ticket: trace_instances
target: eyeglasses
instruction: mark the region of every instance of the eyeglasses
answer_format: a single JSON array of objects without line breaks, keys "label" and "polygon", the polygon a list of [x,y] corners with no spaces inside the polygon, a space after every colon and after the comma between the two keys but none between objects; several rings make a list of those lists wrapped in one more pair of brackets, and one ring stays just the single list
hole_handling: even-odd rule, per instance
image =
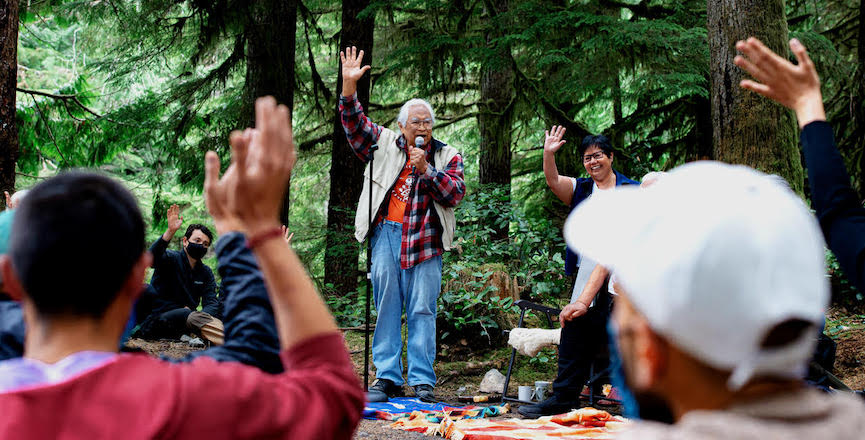
[{"label": "eyeglasses", "polygon": [[432,127],[432,119],[427,118],[422,120],[415,118],[414,118],[409,121],[409,125],[414,128],[419,128],[423,126],[423,127],[430,128]]},{"label": "eyeglasses", "polygon": [[589,155],[585,155],[583,158],[584,163],[589,163],[593,159],[597,160],[601,160],[602,158],[607,157],[605,153],[599,151],[593,154]]}]

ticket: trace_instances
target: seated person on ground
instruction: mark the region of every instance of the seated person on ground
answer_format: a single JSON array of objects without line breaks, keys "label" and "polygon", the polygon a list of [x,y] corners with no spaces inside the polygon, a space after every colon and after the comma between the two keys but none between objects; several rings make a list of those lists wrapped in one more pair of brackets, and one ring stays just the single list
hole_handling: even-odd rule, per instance
[{"label": "seated person on ground", "polygon": [[[144,223],[133,196],[118,183],[104,176],[78,172],[65,173],[37,185],[19,208],[8,255],[0,257],[0,269],[12,295],[21,300],[29,331],[23,358],[0,361],[0,438],[118,438],[131,439],[176,438],[241,439],[245,438],[350,439],[361,416],[364,394],[336,324],[296,255],[280,236],[279,209],[295,158],[288,109],[264,97],[256,102],[256,130],[232,134],[233,165],[219,179],[219,158],[211,151],[206,158],[205,199],[221,238],[215,249],[229,300],[259,292],[269,293],[277,324],[285,372],[273,375],[235,362],[219,363],[205,357],[180,366],[139,354],[117,354],[118,341],[152,260],[144,245]],[[228,313],[226,348],[237,334]],[[113,240],[92,240],[102,234],[110,234]]]},{"label": "seated person on ground", "polygon": [[[834,439],[860,439],[865,428],[865,405],[852,394],[828,394],[806,386],[803,379],[830,296],[824,264],[824,245],[816,219],[796,194],[765,175],[749,168],[712,162],[700,162],[681,166],[648,190],[620,191],[607,198],[588,201],[571,214],[564,227],[567,245],[593,258],[616,273],[617,304],[612,319],[627,382],[642,408],[665,406],[675,423],[639,422],[619,437],[623,439],[810,439],[828,436]],[[604,224],[620,233],[602,239],[577,225]]]},{"label": "seated person on ground", "polygon": [[[201,260],[208,250],[214,235],[205,225],[193,224],[188,227],[182,240],[182,251],[173,251],[167,249],[171,239],[182,226],[183,219],[179,214],[179,207],[173,204],[167,212],[168,230],[149,247],[153,258],[154,272],[151,281],[152,290],[149,290],[142,300],[149,307],[138,307],[137,312],[150,307],[146,317],[142,316],[140,328],[133,336],[149,339],[159,339],[164,338],[177,339],[187,333],[196,333],[218,345],[223,342],[223,325],[221,321],[220,304],[217,285],[212,272]],[[202,311],[196,310],[200,302]]]}]

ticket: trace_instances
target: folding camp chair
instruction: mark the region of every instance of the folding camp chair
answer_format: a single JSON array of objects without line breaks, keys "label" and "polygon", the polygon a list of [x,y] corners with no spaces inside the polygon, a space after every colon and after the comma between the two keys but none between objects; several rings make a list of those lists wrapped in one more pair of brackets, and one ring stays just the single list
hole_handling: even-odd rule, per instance
[{"label": "folding camp chair", "polygon": [[[602,379],[608,378],[612,368],[608,363],[609,355],[608,350],[602,350],[591,363],[589,377],[586,383],[589,390],[589,396],[582,395],[579,397],[587,397],[590,405],[594,405],[597,399],[605,399],[614,403],[621,404],[619,400],[606,397],[602,393],[601,387],[603,384]],[[549,327],[554,328],[557,322],[553,320],[553,316],[558,315],[562,310],[538,304],[525,300],[518,300],[514,304],[519,307],[521,311],[518,323],[519,328],[523,327],[526,312],[531,311],[543,313],[547,320]],[[508,389],[517,351],[515,347],[512,351],[503,389],[503,400],[513,402],[525,404],[532,404],[536,402],[518,400],[520,399],[508,396]]]}]

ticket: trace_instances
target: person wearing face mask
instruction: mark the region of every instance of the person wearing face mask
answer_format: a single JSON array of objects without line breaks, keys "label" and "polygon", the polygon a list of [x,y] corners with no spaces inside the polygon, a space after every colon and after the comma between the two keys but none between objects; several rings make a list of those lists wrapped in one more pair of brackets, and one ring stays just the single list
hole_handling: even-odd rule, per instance
[{"label": "person wearing face mask", "polygon": [[[133,336],[150,339],[167,338],[178,338],[184,334],[192,332],[200,335],[214,344],[221,345],[224,339],[222,322],[220,320],[220,303],[218,297],[219,291],[212,272],[201,260],[207,252],[213,239],[213,234],[206,226],[199,224],[189,225],[181,241],[182,251],[173,251],[167,249],[171,239],[182,226],[183,221],[177,205],[172,205],[167,212],[168,228],[165,233],[154,242],[150,248],[153,259],[154,272],[151,281],[151,286],[140,301],[146,302],[150,312],[143,320],[138,330]],[[200,303],[201,311],[197,310]]]}]

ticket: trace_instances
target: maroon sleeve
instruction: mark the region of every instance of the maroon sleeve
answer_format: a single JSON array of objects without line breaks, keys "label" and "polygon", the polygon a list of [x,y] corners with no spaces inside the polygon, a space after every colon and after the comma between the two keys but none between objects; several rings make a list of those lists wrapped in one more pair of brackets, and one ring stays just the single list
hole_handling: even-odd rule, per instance
[{"label": "maroon sleeve", "polygon": [[238,363],[219,363],[207,358],[198,359],[184,369],[178,406],[172,435],[177,437],[206,438],[210,435],[229,438],[350,439],[361,417],[364,403],[364,395],[340,333],[330,333],[309,338],[281,354],[286,371],[278,375],[271,375]]}]

